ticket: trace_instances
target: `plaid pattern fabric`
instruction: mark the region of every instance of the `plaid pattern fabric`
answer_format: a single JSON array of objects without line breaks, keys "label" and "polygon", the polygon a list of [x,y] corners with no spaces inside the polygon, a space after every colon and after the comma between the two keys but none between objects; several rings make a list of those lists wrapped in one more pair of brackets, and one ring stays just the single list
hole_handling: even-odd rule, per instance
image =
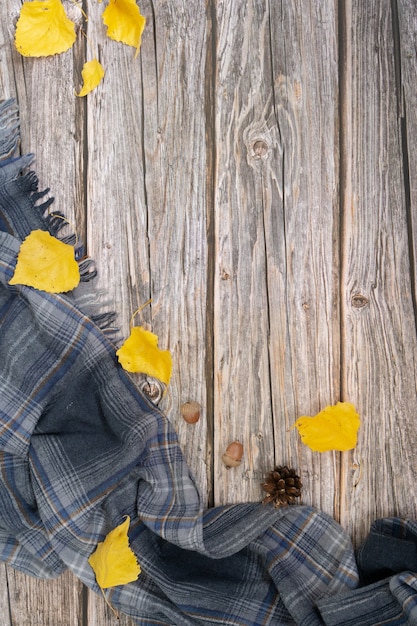
[{"label": "plaid pattern fabric", "polygon": [[[89,588],[99,591],[87,559],[110,530],[122,522],[126,514],[132,519],[128,538],[143,570],[136,582],[105,591],[111,604],[145,626],[218,624],[239,626],[262,625],[371,624],[351,618],[368,588],[358,589],[358,572],[350,540],[334,520],[310,507],[298,506],[279,509],[251,503],[204,510],[193,476],[186,464],[170,422],[138,390],[117,363],[114,347],[96,321],[103,321],[95,307],[92,286],[86,282],[69,295],[52,295],[24,286],[9,286],[21,240],[35,227],[57,232],[58,221],[43,215],[50,201],[41,204],[34,174],[21,172],[29,164],[29,157],[13,159],[18,139],[16,107],[10,100],[0,106],[0,534],[0,560],[36,577],[55,577],[69,567]],[[396,608],[410,605],[414,582],[406,576],[393,582],[395,589],[384,590],[384,600],[396,598]],[[383,624],[417,623],[397,620]]]}]

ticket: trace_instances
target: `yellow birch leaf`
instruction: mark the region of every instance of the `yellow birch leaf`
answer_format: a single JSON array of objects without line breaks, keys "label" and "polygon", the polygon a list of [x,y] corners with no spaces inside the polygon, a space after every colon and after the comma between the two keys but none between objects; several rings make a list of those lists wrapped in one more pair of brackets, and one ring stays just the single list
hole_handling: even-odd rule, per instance
[{"label": "yellow birch leaf", "polygon": [[145,26],[146,20],[141,14],[139,8],[134,0],[109,0],[109,3],[102,16],[103,22],[107,27],[107,36],[114,40],[131,46],[136,48],[135,58],[137,56],[140,47],[142,34]]},{"label": "yellow birch leaf", "polygon": [[104,76],[105,73],[103,67],[97,59],[93,59],[85,63],[83,67],[82,72],[83,86],[81,90],[77,95],[78,97],[82,97],[86,95],[96,88]]},{"label": "yellow birch leaf", "polygon": [[75,25],[67,16],[60,0],[34,0],[30,2],[25,1],[22,6],[16,26],[15,37],[15,47],[23,56],[38,57],[57,54],[67,51],[76,41]]},{"label": "yellow birch leaf", "polygon": [[128,583],[137,580],[141,570],[136,557],[129,545],[128,532],[131,517],[127,516],[125,521],[110,532],[108,534],[103,542],[98,543],[96,550],[89,557],[88,561],[95,574],[98,585],[103,589]]},{"label": "yellow birch leaf", "polygon": [[170,352],[158,349],[158,336],[146,330],[142,327],[132,327],[130,336],[116,353],[120,363],[126,371],[138,373],[143,373],[158,379],[167,385],[170,381],[172,370],[172,357]]},{"label": "yellow birch leaf", "polygon": [[27,285],[51,293],[61,293],[70,291],[78,285],[80,280],[80,274],[78,264],[74,257],[74,248],[52,236],[47,231],[39,230],[33,230],[22,243],[18,254],[16,268],[13,276],[8,283],[12,285]]},{"label": "yellow birch leaf", "polygon": [[344,451],[352,449],[356,446],[357,440],[357,434],[360,424],[360,418],[352,404],[344,402],[338,402],[336,405],[327,407],[313,417],[309,416],[303,416],[297,419],[294,425],[298,430],[301,437],[302,442],[314,451],[323,452],[334,450]]}]

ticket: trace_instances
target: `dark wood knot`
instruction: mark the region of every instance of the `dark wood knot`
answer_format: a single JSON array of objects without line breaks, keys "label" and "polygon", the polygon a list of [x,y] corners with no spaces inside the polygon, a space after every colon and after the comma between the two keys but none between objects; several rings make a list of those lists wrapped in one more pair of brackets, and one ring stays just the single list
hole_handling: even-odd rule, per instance
[{"label": "dark wood knot", "polygon": [[254,160],[257,160],[264,159],[268,156],[269,148],[268,144],[263,140],[259,139],[253,143],[252,148],[252,156]]},{"label": "dark wood knot", "polygon": [[369,301],[366,297],[361,294],[354,294],[351,299],[351,303],[354,308],[362,308],[368,305]]},{"label": "dark wood knot", "polygon": [[221,271],[221,280],[226,281],[230,280],[231,279],[231,275],[230,274],[226,269],[222,268]]},{"label": "dark wood knot", "polygon": [[151,378],[146,378],[140,381],[138,386],[144,395],[155,404],[158,405],[162,398],[164,393],[164,385],[159,380]]}]

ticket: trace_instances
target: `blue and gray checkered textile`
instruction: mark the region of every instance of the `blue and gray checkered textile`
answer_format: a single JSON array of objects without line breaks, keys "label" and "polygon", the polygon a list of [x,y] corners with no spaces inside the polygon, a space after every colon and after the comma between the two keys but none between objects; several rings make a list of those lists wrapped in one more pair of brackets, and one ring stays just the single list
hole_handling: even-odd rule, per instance
[{"label": "blue and gray checkered textile", "polygon": [[[46,213],[50,203],[37,189],[37,177],[28,170],[31,156],[17,157],[19,136],[17,107],[11,100],[0,104],[0,560],[35,577],[56,577],[68,568],[91,589],[99,591],[87,559],[102,539],[129,514],[131,520],[129,540],[143,571],[136,582],[105,591],[111,604],[144,626],[218,624],[235,626],[300,624],[304,626],[323,625],[417,624],[417,576],[401,567],[415,564],[405,559],[412,546],[416,554],[417,525],[390,519],[376,528],[359,555],[368,583],[362,584],[350,539],[334,520],[307,505],[278,509],[253,502],[204,510],[195,482],[186,464],[170,422],[140,393],[116,361],[114,347],[106,334],[108,319],[96,307],[93,290],[94,268],[90,261],[80,261],[84,280],[72,294],[54,295],[23,286],[9,286],[21,241],[36,227],[58,234],[62,220]],[[389,540],[406,545],[403,556],[391,568]],[[375,545],[380,559],[371,565]]]}]

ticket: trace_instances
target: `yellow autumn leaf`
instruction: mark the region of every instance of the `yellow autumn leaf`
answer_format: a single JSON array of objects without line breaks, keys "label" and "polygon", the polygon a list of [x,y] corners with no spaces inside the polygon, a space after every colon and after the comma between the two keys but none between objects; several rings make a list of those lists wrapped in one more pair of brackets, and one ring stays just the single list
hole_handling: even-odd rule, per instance
[{"label": "yellow autumn leaf", "polygon": [[314,416],[303,416],[297,419],[294,425],[297,428],[303,443],[308,446],[314,451],[323,452],[334,450],[344,451],[349,450],[355,447],[357,442],[357,434],[360,424],[360,418],[352,404],[344,402],[339,402],[333,406],[328,406]]},{"label": "yellow autumn leaf", "polygon": [[126,371],[138,373],[143,373],[158,379],[167,385],[170,381],[172,370],[172,357],[170,352],[158,349],[158,336],[146,330],[142,327],[132,327],[130,336],[116,353],[120,363]]},{"label": "yellow autumn leaf", "polygon": [[103,589],[128,583],[137,580],[141,570],[136,557],[129,545],[128,532],[131,517],[127,516],[124,522],[108,533],[103,542],[98,543],[96,550],[89,557],[88,561],[95,574],[98,585]]},{"label": "yellow autumn leaf", "polygon": [[102,16],[103,22],[107,27],[107,36],[114,40],[131,46],[136,48],[135,58],[137,56],[140,47],[142,34],[145,26],[146,20],[141,14],[139,8],[134,0],[109,0],[109,3]]},{"label": "yellow autumn leaf", "polygon": [[14,274],[8,284],[15,285],[27,285],[51,293],[61,293],[70,291],[78,285],[80,280],[80,274],[78,264],[74,257],[74,248],[52,236],[47,231],[39,230],[33,230],[21,244]]},{"label": "yellow autumn leaf", "polygon": [[82,72],[83,86],[80,92],[75,95],[82,97],[86,95],[96,88],[104,76],[105,73],[103,67],[97,59],[93,59],[93,60],[86,62],[83,67]]},{"label": "yellow autumn leaf", "polygon": [[60,0],[34,0],[24,2],[21,8],[20,15],[16,25],[15,38],[16,49],[24,56],[36,57],[53,55],[64,52],[70,48],[76,40],[75,25],[67,16]]}]

